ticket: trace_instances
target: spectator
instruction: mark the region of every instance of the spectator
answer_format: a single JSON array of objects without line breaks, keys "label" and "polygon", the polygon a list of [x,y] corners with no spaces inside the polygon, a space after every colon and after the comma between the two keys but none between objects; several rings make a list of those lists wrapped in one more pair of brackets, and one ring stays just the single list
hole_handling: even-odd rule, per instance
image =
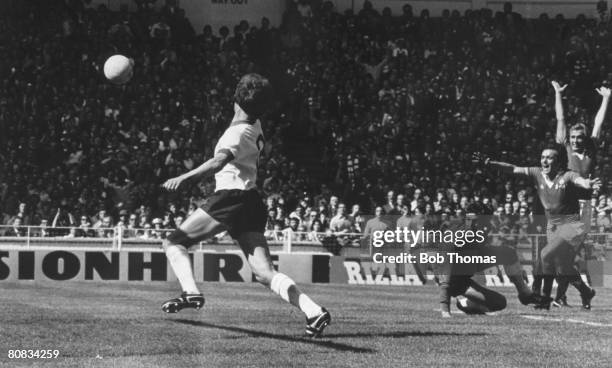
[{"label": "spectator", "polygon": [[392,214],[395,208],[395,193],[392,191],[388,191],[390,192],[387,192],[386,202],[383,207],[382,207],[386,215],[387,214]]},{"label": "spectator", "polygon": [[80,219],[80,222],[78,228],[78,232],[76,229],[74,232],[74,237],[88,237],[93,235],[92,231],[91,230],[91,225],[88,220],[87,216],[83,215]]},{"label": "spectator", "polygon": [[125,209],[121,209],[119,212],[118,220],[118,224],[119,222],[122,223],[126,228],[128,223],[128,218],[129,212]]},{"label": "spectator", "polygon": [[[51,226],[54,228],[64,228],[76,226],[74,217],[71,213],[67,211],[65,205],[60,206],[62,207],[58,207]],[[56,234],[65,234],[69,231],[60,230],[56,230]]]},{"label": "spectator", "polygon": [[338,204],[336,216],[333,217],[330,221],[330,225],[329,227],[336,237],[339,244],[344,247],[348,245],[351,239],[347,234],[351,233],[353,230],[353,225],[350,219],[346,216],[345,212],[346,208],[344,203]]},{"label": "spectator", "polygon": [[158,218],[154,218],[152,221],[153,231],[152,229],[152,234],[153,238],[158,239],[165,239],[166,234],[164,230],[163,229],[163,224],[162,219]]},{"label": "spectator", "polygon": [[327,211],[328,214],[336,214],[339,203],[339,198],[336,196],[331,196],[330,198],[329,205]]},{"label": "spectator", "polygon": [[412,200],[410,203],[410,209],[413,213],[419,205],[420,203],[422,193],[421,189],[416,188],[414,191]]},{"label": "spectator", "polygon": [[168,211],[164,213],[164,215],[162,223],[162,228],[167,229],[174,228],[174,218],[173,214],[169,211]]},{"label": "spectator", "polygon": [[266,230],[265,235],[267,239],[273,241],[278,242],[282,242],[284,239],[284,228],[283,230],[284,223],[280,221],[276,221],[275,223],[274,221],[273,228],[270,230]]},{"label": "spectator", "polygon": [[145,240],[154,239],[154,237],[152,234],[151,229],[151,225],[147,223],[143,225],[143,231],[141,235],[139,235],[139,238]]},{"label": "spectator", "polygon": [[49,237],[48,222],[46,219],[41,219],[39,226],[35,227],[32,228],[31,232],[31,236],[34,237]]},{"label": "spectator", "polygon": [[294,217],[290,217],[289,220],[289,226],[288,226],[282,231],[283,237],[282,239],[286,241],[286,240],[290,240],[293,242],[301,241],[302,239],[302,234],[298,234],[299,219],[298,219]]},{"label": "spectator", "polygon": [[77,237],[77,229],[73,227],[71,227],[66,235],[65,235],[62,237],[67,239],[69,238],[73,238]]},{"label": "spectator", "polygon": [[358,233],[362,233],[364,229],[365,223],[365,221],[361,213],[361,209],[359,204],[355,204],[352,206],[352,210],[348,217],[349,221],[352,223],[353,227],[352,231],[354,231]]},{"label": "spectator", "polygon": [[112,238],[114,233],[114,231],[112,228],[112,218],[109,216],[105,216],[102,220],[100,226],[96,232],[98,238]]},{"label": "spectator", "polygon": [[16,216],[13,220],[12,227],[8,229],[8,230],[5,235],[7,236],[18,237],[22,237],[26,236],[26,232],[24,228],[22,226],[21,218]]},{"label": "spectator", "polygon": [[311,225],[309,233],[307,235],[306,240],[310,242],[322,243],[322,242],[325,237],[325,233],[324,235],[323,230],[321,222],[317,220],[314,220]]},{"label": "spectator", "polygon": [[319,222],[319,226],[321,226],[321,223],[318,219],[317,221],[318,213],[314,210],[310,210],[309,212],[308,210],[308,215],[304,221],[303,222],[304,226],[308,229],[311,229],[313,224],[315,221]]},{"label": "spectator", "polygon": [[174,218],[174,228],[179,228],[183,221],[183,216],[179,215]]},{"label": "spectator", "polygon": [[102,227],[103,221],[103,220],[106,216],[106,210],[102,209],[100,210],[99,210],[97,215],[94,219],[94,222],[92,227],[95,229]]},{"label": "spectator", "polygon": [[383,221],[382,217],[383,213],[383,208],[378,205],[375,209],[375,217],[367,221],[366,224],[362,239],[371,247],[372,235],[375,231],[383,231],[388,230],[389,226],[387,222]]},{"label": "spectator", "polygon": [[297,205],[294,211],[289,214],[289,218],[295,218],[300,222],[303,220],[304,216],[304,212],[305,208],[300,205]]},{"label": "spectator", "polygon": [[26,226],[31,224],[31,218],[27,210],[27,204],[24,202],[20,202],[18,208],[17,212],[10,221],[14,224],[14,219],[19,218],[20,218],[21,224],[22,226]]},{"label": "spectator", "polygon": [[[133,238],[137,237],[139,234],[138,228],[139,230],[138,216],[134,213],[133,213],[129,215],[128,222],[126,227],[126,231],[124,231],[124,237],[129,238]],[[143,225],[142,229],[143,227],[144,229],[144,223]]]}]

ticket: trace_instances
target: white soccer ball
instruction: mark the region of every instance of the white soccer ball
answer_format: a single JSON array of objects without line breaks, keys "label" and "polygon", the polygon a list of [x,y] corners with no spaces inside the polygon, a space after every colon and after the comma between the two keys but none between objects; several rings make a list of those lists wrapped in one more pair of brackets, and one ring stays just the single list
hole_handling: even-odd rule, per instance
[{"label": "white soccer ball", "polygon": [[126,57],[122,55],[113,55],[107,59],[104,65],[104,74],[107,79],[113,83],[118,84],[123,84],[128,82],[132,78],[133,74],[133,68],[134,64],[133,60]]}]

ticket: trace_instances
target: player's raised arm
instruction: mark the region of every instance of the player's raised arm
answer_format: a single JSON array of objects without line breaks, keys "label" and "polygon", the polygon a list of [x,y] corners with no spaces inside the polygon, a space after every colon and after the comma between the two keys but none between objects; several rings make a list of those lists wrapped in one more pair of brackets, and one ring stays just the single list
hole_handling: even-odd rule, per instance
[{"label": "player's raised arm", "polygon": [[555,112],[557,121],[556,138],[556,142],[560,144],[565,143],[566,137],[566,129],[562,99],[562,92],[566,89],[567,85],[562,86],[557,82],[552,80],[552,84],[555,91]]},{"label": "player's raised arm", "polygon": [[591,137],[597,139],[600,135],[602,125],[605,118],[608,103],[610,98],[611,92],[610,88],[605,87],[601,87],[595,90],[602,96],[602,100],[601,105],[595,117],[594,121],[594,125]]},{"label": "player's raised arm", "polygon": [[503,173],[528,175],[528,169],[525,167],[519,167],[515,165],[508,163],[496,161],[492,160],[486,156],[478,152],[474,152],[472,156],[472,162],[485,166],[494,167],[500,169]]},{"label": "player's raised arm", "polygon": [[177,177],[167,180],[162,186],[166,189],[172,191],[177,189],[183,181],[193,177],[209,176],[218,172],[228,163],[234,159],[234,155],[228,150],[222,150],[217,152],[214,157],[208,160],[201,165],[190,171]]}]

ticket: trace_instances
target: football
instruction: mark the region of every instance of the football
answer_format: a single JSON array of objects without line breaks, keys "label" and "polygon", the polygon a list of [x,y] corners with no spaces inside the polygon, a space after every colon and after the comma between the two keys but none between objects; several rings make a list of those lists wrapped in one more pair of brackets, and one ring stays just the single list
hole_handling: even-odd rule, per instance
[{"label": "football", "polygon": [[104,65],[104,74],[107,79],[113,83],[118,84],[123,84],[128,82],[132,78],[133,74],[133,68],[134,64],[133,59],[128,58],[122,55],[113,55],[107,59]]}]

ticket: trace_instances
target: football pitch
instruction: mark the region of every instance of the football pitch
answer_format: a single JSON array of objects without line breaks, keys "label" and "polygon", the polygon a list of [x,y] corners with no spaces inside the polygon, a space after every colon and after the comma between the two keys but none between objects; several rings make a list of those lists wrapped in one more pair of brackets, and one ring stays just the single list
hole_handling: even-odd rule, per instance
[{"label": "football pitch", "polygon": [[[153,283],[18,282],[2,284],[0,296],[0,367],[11,367],[342,367],[548,367],[609,367],[612,360],[612,290],[599,288],[591,312],[578,307],[579,299],[574,289],[568,290],[569,302],[576,307],[547,311],[537,311],[519,304],[512,288],[499,288],[508,298],[508,308],[496,315],[469,316],[455,312],[452,319],[444,320],[439,317],[437,286],[413,287],[330,285],[303,285],[302,289],[331,311],[332,322],[321,339],[303,338],[305,320],[301,313],[258,284],[234,283],[205,283],[200,286],[208,301],[201,311],[186,310],[174,315],[165,314],[159,309],[162,302],[177,295],[177,286],[170,283]],[[8,359],[9,349],[56,349],[60,353],[57,359]]]}]

